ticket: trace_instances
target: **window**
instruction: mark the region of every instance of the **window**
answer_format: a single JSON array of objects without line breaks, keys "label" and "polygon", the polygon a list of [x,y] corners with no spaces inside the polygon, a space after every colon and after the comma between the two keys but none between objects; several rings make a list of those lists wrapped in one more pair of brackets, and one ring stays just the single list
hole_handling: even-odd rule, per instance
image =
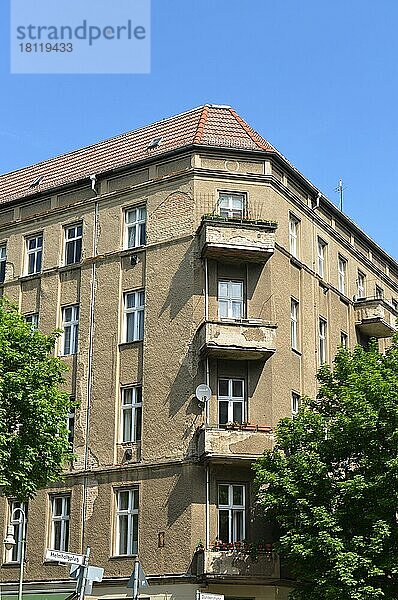
[{"label": "window", "polygon": [[319,276],[323,278],[325,278],[325,269],[326,255],[327,245],[325,241],[318,237],[317,244],[317,271]]},{"label": "window", "polygon": [[218,383],[218,396],[219,418],[219,424],[225,424],[229,422],[233,422],[242,423],[244,419],[244,379],[221,378]]},{"label": "window", "polygon": [[6,244],[2,244],[1,246],[0,244],[0,283],[3,283],[5,279],[6,265]]},{"label": "window", "polygon": [[51,497],[51,507],[52,511],[51,518],[51,539],[50,544],[51,549],[64,551],[68,551],[69,537],[70,511],[70,495],[60,495]]},{"label": "window", "polygon": [[135,387],[122,388],[121,393],[121,442],[137,442],[141,440],[142,424],[142,386],[133,386]]},{"label": "window", "polygon": [[293,417],[297,415],[301,404],[301,398],[299,393],[293,391],[291,395],[291,409],[292,415]]},{"label": "window", "polygon": [[357,284],[357,297],[360,298],[365,298],[366,296],[366,287],[365,289],[366,283],[366,278],[365,274],[360,271],[358,271]]},{"label": "window", "polygon": [[343,331],[341,331],[340,338],[340,345],[344,347],[344,348],[348,348],[348,334]]},{"label": "window", "polygon": [[375,289],[375,297],[378,299],[384,299],[384,292],[383,288],[382,288],[376,284]]},{"label": "window", "polygon": [[71,355],[77,353],[78,339],[79,305],[73,305],[71,306],[62,308],[62,327],[63,331],[62,342],[62,355]]},{"label": "window", "polygon": [[65,255],[64,259],[65,265],[69,265],[81,262],[82,250],[82,224],[76,224],[76,225],[65,227]]},{"label": "window", "polygon": [[75,409],[73,406],[67,416],[67,418],[66,427],[69,433],[68,434],[68,440],[71,450],[73,447],[74,440],[75,424]]},{"label": "window", "polygon": [[339,256],[338,259],[338,287],[339,291],[343,294],[346,294],[346,278],[347,262],[343,257]]},{"label": "window", "polygon": [[243,281],[218,281],[218,295],[219,317],[221,319],[227,318],[234,319],[239,319],[243,317]]},{"label": "window", "polygon": [[327,332],[327,324],[326,320],[321,317],[319,320],[319,363],[322,364],[326,362],[326,354]]},{"label": "window", "polygon": [[26,270],[27,274],[36,274],[41,272],[42,266],[42,258],[43,238],[42,234],[36,236],[27,238],[26,241]]},{"label": "window", "polygon": [[146,245],[146,206],[139,206],[134,208],[128,209],[124,212],[125,218],[125,237],[124,248],[129,249]]},{"label": "window", "polygon": [[299,306],[299,302],[295,299],[291,297],[291,346],[293,350],[298,350],[298,328]]},{"label": "window", "polygon": [[137,341],[143,339],[144,329],[144,290],[139,291],[124,293],[124,307],[125,321],[124,342],[130,342]]},{"label": "window", "polygon": [[7,563],[14,562],[19,563],[21,560],[21,556],[24,530],[23,516],[19,509],[22,509],[27,517],[27,504],[11,500],[9,502],[10,525],[11,523],[14,528],[14,537],[16,544],[10,550],[6,550],[6,554],[5,559]]},{"label": "window", "polygon": [[245,492],[245,486],[236,484],[220,484],[218,487],[218,539],[225,543],[231,543],[244,540],[246,536]]},{"label": "window", "polygon": [[30,324],[31,324],[32,329],[36,329],[38,328],[39,314],[37,313],[33,313],[31,314],[25,315],[25,321]]},{"label": "window", "polygon": [[137,554],[138,550],[138,489],[125,489],[116,492],[117,511],[116,518],[116,540],[115,555],[130,555]]},{"label": "window", "polygon": [[245,209],[245,195],[241,193],[227,193],[221,192],[219,195],[219,209],[220,215],[224,217],[235,218],[243,218]]},{"label": "window", "polygon": [[398,312],[398,300],[396,298],[392,298],[391,303],[392,306],[395,311]]},{"label": "window", "polygon": [[289,223],[289,248],[290,252],[294,257],[298,258],[298,243],[299,225],[300,221],[294,216],[290,214]]}]

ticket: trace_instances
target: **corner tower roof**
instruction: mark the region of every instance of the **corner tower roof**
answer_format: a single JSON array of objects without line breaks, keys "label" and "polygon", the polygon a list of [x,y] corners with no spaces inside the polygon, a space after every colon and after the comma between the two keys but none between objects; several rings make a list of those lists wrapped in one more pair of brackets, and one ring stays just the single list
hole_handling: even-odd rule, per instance
[{"label": "corner tower roof", "polygon": [[162,155],[180,149],[194,145],[212,147],[258,151],[275,152],[274,148],[256,132],[229,106],[207,104],[202,106],[152,124],[91,145],[0,176],[0,203],[6,203],[13,200],[30,196],[60,186],[80,181],[94,173],[98,175],[105,172],[129,166],[149,158]]}]

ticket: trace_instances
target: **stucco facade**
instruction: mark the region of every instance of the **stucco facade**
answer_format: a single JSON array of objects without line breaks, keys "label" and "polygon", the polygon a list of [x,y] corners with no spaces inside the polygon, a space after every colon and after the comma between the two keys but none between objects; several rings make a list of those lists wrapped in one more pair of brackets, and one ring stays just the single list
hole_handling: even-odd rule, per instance
[{"label": "stucco facade", "polygon": [[[271,548],[272,531],[259,515],[253,499],[251,463],[265,449],[273,446],[273,429],[281,417],[291,414],[294,397],[316,394],[316,373],[322,358],[330,362],[342,340],[351,347],[376,335],[382,350],[394,330],[398,303],[398,264],[362,232],[271,146],[267,146],[233,113],[239,128],[231,135],[228,124],[232,114],[227,107],[208,106],[182,116],[194,120],[192,141],[169,149],[161,143],[154,156],[148,152],[121,166],[108,165],[105,150],[100,169],[41,187],[16,188],[14,197],[7,186],[29,175],[24,171],[0,177],[4,192],[0,206],[0,246],[7,248],[2,293],[17,303],[24,315],[38,314],[38,327],[46,333],[65,326],[65,307],[78,307],[77,351],[65,352],[65,338],[60,339],[57,350],[69,367],[65,386],[79,404],[74,420],[73,448],[76,458],[59,485],[42,491],[29,502],[24,593],[73,592],[68,566],[45,562],[44,551],[54,543],[54,497],[70,497],[66,551],[81,553],[90,545],[90,564],[105,567],[104,581],[93,588],[95,598],[125,598],[136,550],[151,584],[141,598],[194,599],[197,590],[226,594],[225,598],[286,599],[290,582]],[[230,543],[243,531],[246,540],[263,544],[266,550],[254,563],[246,552],[214,550],[222,519],[228,514]],[[3,594],[15,594],[19,563],[4,552],[0,573]],[[80,260],[65,265],[66,230],[82,224]],[[145,207],[145,236],[137,243],[126,243],[127,213],[137,220],[137,207]],[[119,499],[122,491],[134,492],[134,504],[126,518],[130,528],[126,548],[121,544]],[[153,138],[171,135],[179,130],[178,117],[140,130],[147,147]],[[42,235],[41,269],[29,274],[27,268],[27,239]],[[126,303],[131,301],[133,313],[144,296],[142,331],[135,320],[131,336],[128,332]],[[142,414],[124,405],[124,390],[142,390]],[[202,406],[195,397],[195,388],[204,382],[210,386],[213,396]],[[9,517],[9,499],[0,498],[0,520],[5,530]],[[242,497],[226,506],[220,503],[220,487]],[[211,118],[217,120],[217,132],[204,137]],[[359,278],[363,276],[364,292],[358,294]],[[62,156],[64,170],[73,155]],[[132,434],[127,441],[125,416]],[[38,167],[52,171],[51,161]]]}]

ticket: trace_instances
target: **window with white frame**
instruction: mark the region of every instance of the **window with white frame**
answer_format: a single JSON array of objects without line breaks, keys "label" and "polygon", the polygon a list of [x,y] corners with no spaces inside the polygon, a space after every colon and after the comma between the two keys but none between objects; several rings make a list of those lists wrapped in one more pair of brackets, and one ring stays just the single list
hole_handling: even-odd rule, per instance
[{"label": "window with white frame", "polygon": [[9,505],[10,524],[12,524],[14,528],[14,537],[16,544],[11,549],[6,551],[5,561],[8,563],[20,563],[21,557],[24,528],[23,516],[20,510],[16,509],[22,509],[27,517],[27,503],[10,500]]},{"label": "window with white frame", "polygon": [[357,297],[360,298],[366,298],[366,275],[360,271],[358,271],[357,280]]},{"label": "window with white frame", "polygon": [[0,283],[3,283],[5,279],[6,267],[6,244],[1,244],[0,247]]},{"label": "window with white frame", "polygon": [[340,337],[340,345],[345,348],[348,348],[348,335],[346,332],[342,331],[341,330]]},{"label": "window with white frame", "polygon": [[42,260],[43,238],[43,234],[38,235],[26,238],[26,274],[37,274],[41,272],[42,268]]},{"label": "window with white frame", "polygon": [[245,213],[245,194],[238,193],[219,192],[219,208],[220,216],[232,218],[243,218]]},{"label": "window with white frame", "polygon": [[325,278],[326,253],[327,249],[327,243],[322,239],[318,236],[317,245],[317,273],[321,278]]},{"label": "window with white frame", "polygon": [[291,412],[293,417],[297,415],[301,404],[301,395],[294,391],[292,391],[291,398]]},{"label": "window with white frame", "polygon": [[78,304],[62,308],[62,327],[63,331],[62,340],[62,355],[72,355],[77,353],[78,341],[79,308]]},{"label": "window with white frame", "polygon": [[130,342],[142,340],[144,333],[144,302],[145,298],[143,289],[138,291],[124,293],[124,342]]},{"label": "window with white frame", "polygon": [[131,387],[126,387],[121,389],[121,442],[133,442],[133,443],[141,441],[142,425],[142,386],[133,386]]},{"label": "window with white frame", "polygon": [[219,419],[219,424],[221,425],[231,422],[243,423],[244,419],[244,379],[226,378],[220,378],[218,382],[218,397]]},{"label": "window with white frame", "polygon": [[299,346],[299,334],[298,330],[299,318],[299,302],[295,298],[291,298],[291,313],[290,317],[291,321],[291,346],[293,350],[298,350]]},{"label": "window with white frame", "polygon": [[124,246],[126,249],[130,249],[146,245],[146,206],[137,206],[137,207],[126,209],[124,213],[125,224],[124,241]]},{"label": "window with white frame", "polygon": [[380,286],[376,284],[375,287],[375,297],[378,299],[384,299],[384,290]]},{"label": "window with white frame", "polygon": [[139,503],[138,488],[132,489],[124,489],[116,491],[116,518],[115,555],[133,555],[138,553],[138,521]]},{"label": "window with white frame", "polygon": [[338,257],[338,287],[339,291],[343,294],[346,294],[346,281],[347,261],[343,257],[339,256]]},{"label": "window with white frame", "polygon": [[81,261],[82,253],[82,223],[77,224],[65,227],[64,233],[65,239],[65,249],[64,264],[67,265],[78,263]]},{"label": "window with white frame", "polygon": [[245,486],[240,484],[218,484],[218,539],[225,543],[231,543],[244,540],[246,537],[246,493]]},{"label": "window with white frame", "polygon": [[32,329],[37,329],[38,327],[39,317],[39,313],[30,313],[32,314],[25,315],[25,321],[31,325]]},{"label": "window with white frame", "polygon": [[299,250],[299,227],[300,221],[294,215],[290,215],[289,220],[289,250],[292,255],[297,258]]},{"label": "window with white frame", "polygon": [[70,519],[70,494],[66,495],[57,495],[51,497],[51,531],[50,548],[54,550],[67,551],[69,543]]},{"label": "window with white frame", "polygon": [[324,318],[320,317],[319,320],[319,364],[325,363],[327,359],[327,323]]},{"label": "window with white frame", "polygon": [[218,296],[219,318],[222,319],[241,319],[243,316],[243,281],[234,281],[220,280],[218,283]]}]

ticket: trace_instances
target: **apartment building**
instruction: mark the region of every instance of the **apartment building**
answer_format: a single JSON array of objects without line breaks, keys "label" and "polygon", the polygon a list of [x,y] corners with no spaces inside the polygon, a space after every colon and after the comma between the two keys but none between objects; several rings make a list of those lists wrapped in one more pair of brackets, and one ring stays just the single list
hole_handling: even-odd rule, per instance
[{"label": "apartment building", "polygon": [[[63,329],[57,350],[69,368],[65,385],[80,407],[68,417],[75,459],[66,469],[64,481],[40,492],[24,507],[28,517],[24,590],[27,600],[64,600],[75,588],[67,565],[44,560],[46,548],[81,553],[91,547],[90,564],[105,568],[103,581],[94,585],[93,596],[105,600],[122,599],[132,594],[126,588],[137,553],[151,585],[140,596],[152,600],[194,600],[197,591],[224,594],[226,600],[266,600],[287,598],[291,581],[272,548],[274,530],[259,513],[253,494],[251,464],[265,449],[273,446],[273,429],[281,417],[297,412],[301,396],[316,394],[316,372],[321,363],[331,361],[339,344],[351,347],[377,337],[381,350],[388,345],[398,313],[398,264],[347,217],[229,106],[206,105],[148,126],[0,177],[0,277],[3,294],[15,301],[27,320],[44,332]],[[14,518],[18,543],[10,552],[2,549],[1,592],[9,600],[16,598],[21,542],[21,518]],[[0,521],[5,531],[16,502],[0,496]],[[200,402],[194,392],[200,383],[211,387],[211,398]]]}]

